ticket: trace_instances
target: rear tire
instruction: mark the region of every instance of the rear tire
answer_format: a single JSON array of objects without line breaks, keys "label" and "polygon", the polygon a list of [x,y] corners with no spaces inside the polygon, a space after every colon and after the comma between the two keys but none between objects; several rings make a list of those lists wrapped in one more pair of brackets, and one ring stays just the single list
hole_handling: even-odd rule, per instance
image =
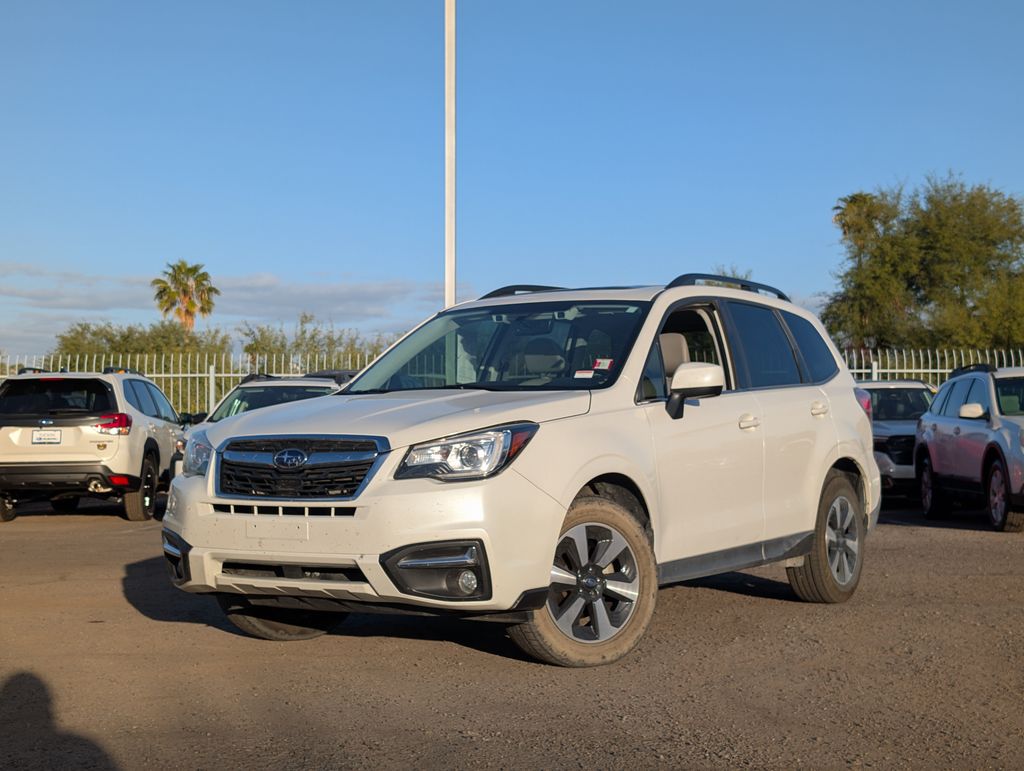
[{"label": "rear tire", "polygon": [[77,510],[80,499],[77,497],[54,498],[50,501],[51,505],[55,512],[62,513],[71,513]]},{"label": "rear tire", "polygon": [[17,516],[14,505],[11,501],[4,499],[0,499],[0,521],[7,522],[13,521]]},{"label": "rear tire", "polygon": [[922,460],[918,477],[921,508],[926,519],[937,519],[948,513],[949,507],[949,500],[946,494],[936,489],[933,468],[929,457],[925,456]]},{"label": "rear tire", "polygon": [[820,500],[812,548],[800,567],[787,567],[787,576],[795,594],[804,601],[822,603],[838,603],[847,601],[855,592],[862,570],[866,532],[866,518],[860,498],[847,474],[832,469],[826,477]]},{"label": "rear tire", "polygon": [[240,630],[251,636],[266,640],[282,642],[309,640],[323,635],[344,621],[348,614],[285,608],[261,607],[250,604],[248,600],[242,596],[217,594],[217,601],[228,620]]},{"label": "rear tire", "polygon": [[545,607],[531,612],[531,620],[508,628],[510,637],[525,653],[543,662],[568,667],[583,667],[610,663],[623,657],[636,646],[649,624],[653,614],[658,586],[657,569],[650,537],[646,528],[626,509],[614,501],[597,497],[586,497],[575,500],[567,514],[553,556],[552,581]]},{"label": "rear tire", "polygon": [[991,464],[986,475],[986,507],[990,523],[996,531],[1013,532],[1019,532],[1024,526],[1024,512],[1011,510],[1011,492],[1009,482],[1003,462],[999,459],[995,459]]},{"label": "rear tire", "polygon": [[140,484],[139,489],[125,494],[123,498],[124,509],[126,518],[131,521],[145,521],[152,518],[155,510],[156,500],[157,475],[155,457],[151,454],[147,454],[144,458],[140,474]]}]

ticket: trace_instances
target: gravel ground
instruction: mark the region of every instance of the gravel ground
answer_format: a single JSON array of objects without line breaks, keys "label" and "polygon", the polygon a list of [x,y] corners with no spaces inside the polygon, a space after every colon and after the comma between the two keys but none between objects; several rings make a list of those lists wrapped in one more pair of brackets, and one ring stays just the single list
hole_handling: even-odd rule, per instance
[{"label": "gravel ground", "polygon": [[56,515],[40,505],[0,528],[0,766],[47,768],[68,765],[91,767],[488,767],[1023,768],[1024,759],[1024,536],[990,532],[979,514],[959,513],[940,523],[926,523],[916,511],[889,510],[869,542],[865,570],[857,595],[844,606],[816,606],[797,602],[779,565],[680,584],[661,590],[653,623],[639,650],[618,664],[587,670],[564,670],[525,661],[498,624],[384,616],[352,616],[336,633],[305,643],[271,643],[243,637],[223,620],[212,599],[177,592],[166,581],[159,545],[159,523],[127,523],[105,504],[91,504],[76,515]]}]

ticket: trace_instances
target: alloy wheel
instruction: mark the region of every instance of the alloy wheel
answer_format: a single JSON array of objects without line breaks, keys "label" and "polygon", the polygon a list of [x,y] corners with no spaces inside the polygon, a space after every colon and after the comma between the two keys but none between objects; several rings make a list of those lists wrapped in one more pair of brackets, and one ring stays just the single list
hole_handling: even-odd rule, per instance
[{"label": "alloy wheel", "polygon": [[589,522],[576,525],[563,534],[556,548],[547,607],[556,625],[563,634],[577,642],[600,643],[609,640],[622,630],[632,615],[640,592],[640,580],[636,558],[625,537],[612,526]]},{"label": "alloy wheel", "polygon": [[989,516],[993,525],[998,527],[1002,524],[1006,517],[1007,504],[1006,499],[1006,488],[1002,468],[996,464],[990,472],[988,497],[989,503]]},{"label": "alloy wheel", "polygon": [[826,537],[828,561],[833,576],[840,586],[844,586],[851,582],[855,575],[860,553],[860,543],[855,510],[848,498],[839,495],[831,504],[826,522]]}]

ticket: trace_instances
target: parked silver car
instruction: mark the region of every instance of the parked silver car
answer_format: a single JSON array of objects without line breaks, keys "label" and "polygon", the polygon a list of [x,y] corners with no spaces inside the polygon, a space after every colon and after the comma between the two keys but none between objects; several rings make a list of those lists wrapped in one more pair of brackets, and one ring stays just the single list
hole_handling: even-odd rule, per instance
[{"label": "parked silver car", "polygon": [[867,391],[870,397],[875,459],[881,474],[883,494],[915,495],[917,491],[914,457],[915,437],[918,419],[927,411],[935,391],[930,385],[918,380],[895,380],[891,381],[870,381],[858,383],[859,387]]}]

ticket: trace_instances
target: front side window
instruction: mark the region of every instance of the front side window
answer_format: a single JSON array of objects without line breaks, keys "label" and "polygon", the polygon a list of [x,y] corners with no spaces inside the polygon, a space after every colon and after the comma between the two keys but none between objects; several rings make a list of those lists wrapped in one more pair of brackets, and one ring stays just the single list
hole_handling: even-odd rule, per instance
[{"label": "front side window", "polygon": [[995,382],[997,400],[1000,414],[1006,416],[1017,417],[1024,416],[1024,378],[997,378]]},{"label": "front side window", "polygon": [[740,302],[729,301],[729,313],[733,323],[731,343],[743,353],[737,364],[737,376],[741,388],[754,388],[775,387],[801,384],[801,377],[791,344],[773,309],[763,306]]},{"label": "front side window", "polygon": [[294,385],[296,386],[254,386],[236,387],[207,420],[213,422],[255,409],[312,398],[329,394],[337,390],[331,387]]},{"label": "front side window", "polygon": [[86,414],[99,414],[116,412],[116,403],[111,388],[102,380],[79,378],[46,377],[20,380],[10,379],[0,385],[0,415],[48,415],[81,413]]},{"label": "front side window", "polygon": [[985,414],[990,414],[991,410],[991,401],[989,395],[988,382],[984,379],[975,379],[966,399],[965,403],[976,403],[981,405]]},{"label": "front side window", "polygon": [[952,390],[942,409],[942,415],[946,417],[958,418],[960,408],[965,402],[967,394],[972,383],[973,378],[964,378],[954,383]]},{"label": "front side window", "polygon": [[581,390],[607,387],[616,380],[631,349],[650,304],[644,303],[597,301],[528,303],[449,311],[436,316],[404,339],[374,364],[345,390],[346,395],[432,389],[473,388],[488,390]]}]

